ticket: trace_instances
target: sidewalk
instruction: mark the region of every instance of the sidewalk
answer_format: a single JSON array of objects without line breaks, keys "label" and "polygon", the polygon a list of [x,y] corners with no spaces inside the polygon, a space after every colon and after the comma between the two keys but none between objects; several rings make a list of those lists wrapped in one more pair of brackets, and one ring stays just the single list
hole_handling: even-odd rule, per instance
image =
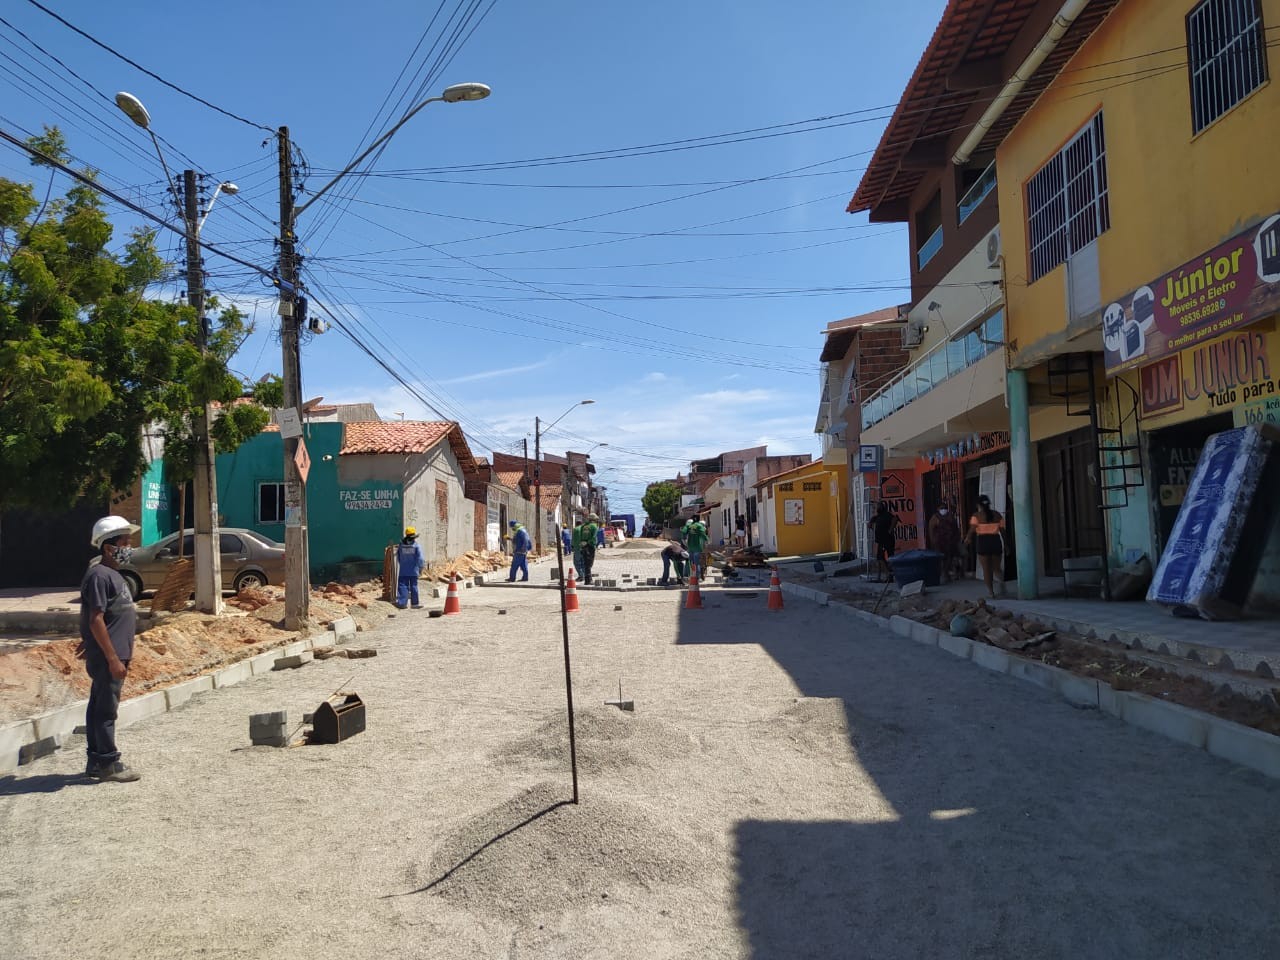
[{"label": "sidewalk", "polygon": [[[1191,660],[1268,677],[1280,677],[1280,619],[1252,619],[1237,621],[1208,621],[1175,617],[1166,610],[1144,602],[1108,602],[1098,599],[1060,597],[1061,580],[1047,579],[1041,581],[1041,598],[1023,601],[1007,593],[1016,590],[1016,581],[1006,583],[1006,595],[987,602],[993,607],[1005,608],[1046,622],[1057,629],[1070,630],[1158,653],[1165,653]],[[845,590],[878,597],[886,586],[855,577],[837,578],[811,572],[811,565],[780,567],[782,576],[825,590]],[[948,600],[979,600],[987,595],[981,580],[967,579],[927,589],[927,596],[940,602]],[[888,596],[895,596],[900,588],[890,584]]]}]

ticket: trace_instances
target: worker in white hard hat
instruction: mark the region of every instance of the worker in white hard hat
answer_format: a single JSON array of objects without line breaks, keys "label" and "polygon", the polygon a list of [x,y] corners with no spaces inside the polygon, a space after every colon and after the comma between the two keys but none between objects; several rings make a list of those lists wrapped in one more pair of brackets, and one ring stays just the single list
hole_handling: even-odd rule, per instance
[{"label": "worker in white hard hat", "polygon": [[99,781],[130,782],[138,780],[140,775],[122,763],[115,739],[115,726],[121,692],[133,654],[136,629],[136,609],[131,591],[119,571],[120,565],[127,562],[132,551],[132,536],[141,528],[122,517],[113,515],[97,520],[92,530],[91,545],[100,551],[100,561],[89,566],[81,584],[80,643],[77,653],[83,657],[92,683],[86,712],[87,762],[86,775]]}]

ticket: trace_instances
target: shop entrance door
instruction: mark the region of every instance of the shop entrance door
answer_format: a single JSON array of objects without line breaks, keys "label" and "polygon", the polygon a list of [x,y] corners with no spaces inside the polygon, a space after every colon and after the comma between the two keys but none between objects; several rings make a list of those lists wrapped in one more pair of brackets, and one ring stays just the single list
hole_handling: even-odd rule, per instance
[{"label": "shop entrance door", "polygon": [[1042,517],[1045,549],[1044,570],[1046,576],[1061,576],[1065,557],[1103,556],[1107,547],[1096,475],[1097,453],[1090,428],[1085,427],[1038,443],[1041,484]]}]

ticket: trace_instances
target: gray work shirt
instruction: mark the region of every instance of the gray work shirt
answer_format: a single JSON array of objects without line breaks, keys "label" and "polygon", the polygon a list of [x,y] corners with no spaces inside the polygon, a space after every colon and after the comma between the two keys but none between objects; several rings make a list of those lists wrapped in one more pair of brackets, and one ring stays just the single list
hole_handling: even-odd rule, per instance
[{"label": "gray work shirt", "polygon": [[136,626],[136,608],[127,584],[119,572],[101,563],[90,565],[81,584],[80,633],[86,647],[86,655],[105,658],[90,629],[91,614],[96,611],[102,611],[109,636],[117,657],[126,662],[132,659]]}]

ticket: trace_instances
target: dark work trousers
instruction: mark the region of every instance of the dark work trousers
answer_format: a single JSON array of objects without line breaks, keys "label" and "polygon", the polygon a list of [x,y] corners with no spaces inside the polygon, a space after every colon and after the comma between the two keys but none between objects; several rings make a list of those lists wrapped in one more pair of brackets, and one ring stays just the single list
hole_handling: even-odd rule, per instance
[{"label": "dark work trousers", "polygon": [[[86,728],[88,761],[91,766],[105,765],[119,760],[120,754],[115,742],[115,729],[119,702],[124,680],[113,678],[104,657],[90,653],[86,658],[86,669],[92,681],[86,712]],[[130,662],[125,661],[126,672]]]},{"label": "dark work trousers", "polygon": [[583,565],[582,574],[584,584],[590,585],[592,581],[592,569],[596,554],[596,550],[595,545],[591,545],[583,544],[581,549]]}]

